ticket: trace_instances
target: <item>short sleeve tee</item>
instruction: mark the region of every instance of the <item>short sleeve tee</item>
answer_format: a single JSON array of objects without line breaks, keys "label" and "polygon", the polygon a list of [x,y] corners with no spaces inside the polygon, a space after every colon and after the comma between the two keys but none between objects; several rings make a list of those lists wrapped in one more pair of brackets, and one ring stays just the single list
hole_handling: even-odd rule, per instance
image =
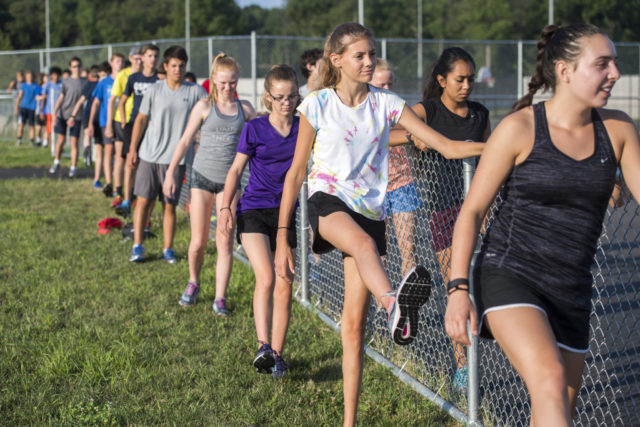
[{"label": "short sleeve tee", "polygon": [[288,136],[281,136],[269,122],[268,116],[262,116],[249,121],[244,127],[239,140],[237,151],[250,157],[249,161],[250,175],[248,183],[238,204],[238,214],[253,209],[259,209],[276,208],[280,206],[285,176],[291,165],[296,146],[299,124],[299,117],[295,116]]},{"label": "short sleeve tee", "polygon": [[82,88],[87,79],[81,78],[67,78],[62,81],[61,94],[64,95],[61,106],[59,110],[59,116],[66,120],[66,119],[70,118],[73,109],[80,98],[82,93]]},{"label": "short sleeve tee", "polygon": [[151,76],[146,76],[141,72],[130,74],[124,89],[123,94],[129,97],[127,101],[132,100],[132,108],[130,116],[127,117],[127,123],[133,122],[137,116],[142,99],[148,88],[158,81],[158,77],[155,73]]},{"label": "short sleeve tee", "polygon": [[44,114],[52,114],[54,108],[61,90],[61,82],[55,83],[52,81],[48,81],[43,88],[43,93],[46,97],[43,110]]},{"label": "short sleeve tee", "polygon": [[316,138],[312,152],[313,164],[308,178],[309,196],[319,191],[338,197],[355,212],[374,220],[383,220],[385,216],[383,204],[388,182],[388,165],[389,131],[398,121],[406,102],[393,92],[369,86],[369,93],[362,103],[354,107],[344,105],[333,88],[327,88],[313,92],[306,97],[298,109],[316,131]]},{"label": "short sleeve tee", "polygon": [[[123,95],[125,87],[129,77],[132,73],[131,67],[127,67],[119,72],[115,80],[111,91],[111,95],[119,98]],[[125,118],[128,123],[133,105],[133,98],[128,98],[125,104]],[[115,113],[114,111],[114,121],[121,122],[121,117],[119,113],[117,113],[117,108]]]},{"label": "short sleeve tee", "polygon": [[82,89],[82,96],[84,96],[86,101],[83,110],[82,117],[87,123],[90,117],[91,107],[93,100],[93,92],[97,86],[98,82],[93,80],[87,80],[84,85]]},{"label": "short sleeve tee", "polygon": [[20,107],[25,109],[32,110],[36,110],[36,98],[40,93],[40,86],[36,83],[28,83],[24,82],[20,84],[19,90],[23,92],[23,96],[21,100]]},{"label": "short sleeve tee", "polygon": [[[149,117],[146,133],[140,147],[139,156],[142,160],[150,163],[165,164],[170,164],[174,152],[187,124],[191,110],[200,99],[206,98],[207,94],[201,86],[188,82],[183,82],[180,87],[174,90],[170,89],[164,80],[150,86],[143,98],[139,112]],[[185,164],[183,159],[180,164]]]},{"label": "short sleeve tee", "polygon": [[114,83],[114,79],[109,75],[98,82],[98,83],[92,94],[93,97],[101,102],[100,106],[99,117],[99,122],[101,127],[106,127],[107,123],[107,118],[108,102],[111,95],[111,91]]}]

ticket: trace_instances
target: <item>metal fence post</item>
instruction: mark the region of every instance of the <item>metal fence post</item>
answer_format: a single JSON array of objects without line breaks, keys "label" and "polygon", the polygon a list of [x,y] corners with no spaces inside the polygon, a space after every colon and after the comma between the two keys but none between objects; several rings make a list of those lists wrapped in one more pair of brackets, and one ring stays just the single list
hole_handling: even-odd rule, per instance
[{"label": "metal fence post", "polygon": [[39,53],[39,60],[40,70],[39,68],[40,73],[48,71],[45,69],[44,52],[45,51],[40,50]]},{"label": "metal fence post", "polygon": [[[469,425],[478,425],[478,408],[479,404],[478,400],[479,394],[478,361],[478,338],[470,333],[470,329],[468,324],[469,337],[471,344],[467,349],[468,388],[468,421]],[[463,160],[464,196],[466,197],[469,191],[475,168],[475,158],[468,158]],[[475,306],[473,299],[473,281],[470,274],[469,294]],[[473,271],[473,260],[472,265],[469,271]]]},{"label": "metal fence post", "polygon": [[112,57],[113,53],[113,47],[110,43],[107,47],[107,55],[109,62]]},{"label": "metal fence post", "polygon": [[209,72],[208,73],[207,78],[210,78],[210,75],[209,75],[211,67],[213,60],[213,40],[210,36],[208,39],[208,61],[209,69],[208,67]]},{"label": "metal fence post", "polygon": [[301,296],[301,300],[304,304],[309,302],[309,265],[308,250],[309,228],[307,208],[308,192],[308,181],[305,179],[300,190],[299,197],[300,215],[299,234],[300,254]]},{"label": "metal fence post", "polygon": [[387,40],[388,39],[385,38],[381,39],[381,58],[385,59],[386,61],[387,57]]},{"label": "metal fence post", "polygon": [[253,91],[252,98],[253,104],[256,108],[257,106],[257,47],[256,32],[252,30],[251,35],[251,74]]},{"label": "metal fence post", "polygon": [[517,46],[517,92],[516,90],[517,95],[517,99],[520,99],[523,95],[523,44],[522,40],[519,40]]}]

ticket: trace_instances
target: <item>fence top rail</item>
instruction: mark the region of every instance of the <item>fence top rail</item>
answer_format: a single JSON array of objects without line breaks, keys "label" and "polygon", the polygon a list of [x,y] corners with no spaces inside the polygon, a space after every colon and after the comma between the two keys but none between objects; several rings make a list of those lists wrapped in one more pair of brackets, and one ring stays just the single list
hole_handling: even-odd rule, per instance
[{"label": "fence top rail", "polygon": [[[118,42],[93,45],[85,45],[49,48],[49,52],[64,52],[105,48],[109,46],[115,47],[137,45],[142,45],[146,43],[184,43],[186,38],[165,38],[161,39],[142,40],[127,42]],[[508,40],[454,39],[420,39],[420,42],[427,44],[439,44],[443,43],[452,44],[515,45],[521,43],[527,45],[537,45],[537,40]],[[256,35],[256,39],[267,40],[290,40],[313,41],[323,41],[326,39],[322,37],[268,35]],[[208,36],[191,37],[189,41],[226,40],[247,40],[251,39],[251,35],[212,35]],[[25,54],[37,54],[41,52],[46,52],[47,48],[35,48],[33,49],[28,49],[5,51],[0,51],[0,56],[4,55]],[[394,43],[416,43],[417,38],[386,38],[382,37],[377,40],[383,40]],[[614,42],[616,46],[627,47],[640,47],[640,42]]]}]

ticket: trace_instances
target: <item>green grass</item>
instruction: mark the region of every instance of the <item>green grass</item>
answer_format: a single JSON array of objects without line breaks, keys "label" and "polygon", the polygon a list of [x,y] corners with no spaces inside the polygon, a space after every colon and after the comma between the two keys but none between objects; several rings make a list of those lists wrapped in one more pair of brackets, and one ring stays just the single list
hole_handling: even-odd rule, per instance
[{"label": "green grass", "polygon": [[[181,259],[177,266],[160,262],[161,239],[146,241],[149,261],[137,266],[127,262],[131,242],[122,242],[120,234],[97,235],[97,221],[113,214],[102,194],[90,190],[90,180],[58,180],[44,179],[0,181],[0,390],[0,413],[4,423],[15,425],[132,425],[340,425],[342,418],[341,346],[338,334],[295,302],[285,355],[290,364],[290,374],[280,381],[255,373],[250,363],[257,347],[251,303],[254,278],[251,269],[240,262],[235,263],[228,296],[233,316],[225,320],[212,314],[215,248],[211,243],[205,259],[202,292],[195,307],[184,308],[176,304],[189,275],[185,255],[189,237],[188,220],[180,210],[175,248]],[[366,359],[359,421],[359,425],[454,425],[454,420],[394,377],[389,371]],[[1,146],[0,157],[7,168],[5,153],[24,149]],[[154,231],[160,236],[160,217],[153,217]]]},{"label": "green grass", "polygon": [[[30,144],[26,133],[20,146],[16,146],[16,139],[4,137],[0,140],[0,169],[33,167],[48,167],[52,164],[51,147],[34,147]],[[70,152],[68,141],[65,145],[65,152]],[[68,166],[69,160],[67,159],[62,163]],[[82,145],[80,141],[79,146]]]}]

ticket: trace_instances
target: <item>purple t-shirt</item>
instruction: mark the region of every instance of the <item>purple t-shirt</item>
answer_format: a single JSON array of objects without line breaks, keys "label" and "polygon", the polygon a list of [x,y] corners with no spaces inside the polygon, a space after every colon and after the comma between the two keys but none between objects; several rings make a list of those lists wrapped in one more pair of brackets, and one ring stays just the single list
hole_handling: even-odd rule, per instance
[{"label": "purple t-shirt", "polygon": [[294,117],[290,133],[285,137],[281,136],[270,123],[267,115],[250,120],[243,128],[236,151],[250,156],[249,164],[250,174],[248,183],[238,204],[237,212],[240,213],[254,209],[278,208],[280,206],[285,176],[291,165],[296,145],[299,123],[299,117]]}]

